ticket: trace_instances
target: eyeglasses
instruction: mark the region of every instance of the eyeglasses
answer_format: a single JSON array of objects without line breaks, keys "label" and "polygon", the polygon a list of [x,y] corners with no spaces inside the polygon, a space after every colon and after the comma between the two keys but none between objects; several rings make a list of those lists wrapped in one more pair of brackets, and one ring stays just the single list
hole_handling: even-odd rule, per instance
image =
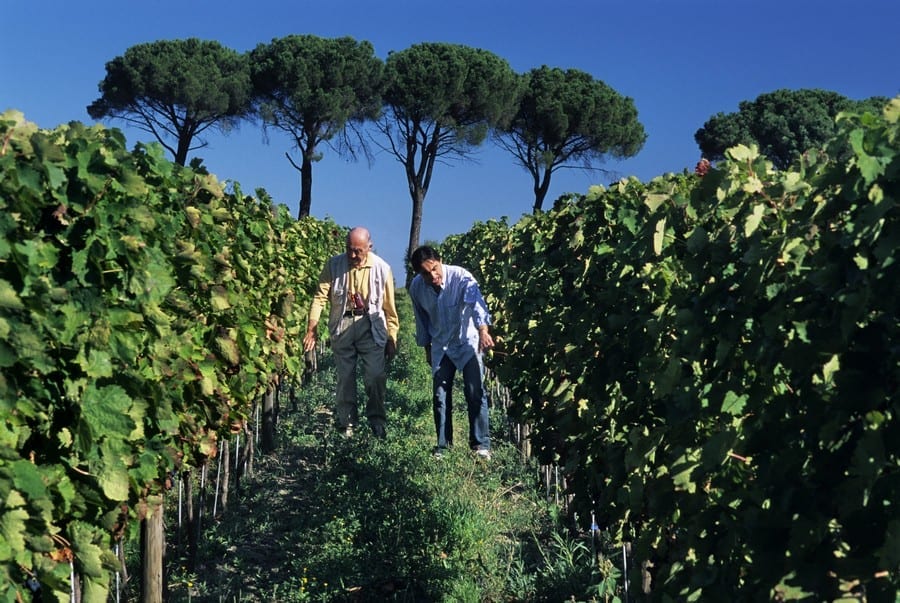
[{"label": "eyeglasses", "polygon": [[360,255],[364,254],[367,250],[368,249],[362,248],[356,248],[348,247],[347,249],[348,253],[350,253],[356,255]]}]

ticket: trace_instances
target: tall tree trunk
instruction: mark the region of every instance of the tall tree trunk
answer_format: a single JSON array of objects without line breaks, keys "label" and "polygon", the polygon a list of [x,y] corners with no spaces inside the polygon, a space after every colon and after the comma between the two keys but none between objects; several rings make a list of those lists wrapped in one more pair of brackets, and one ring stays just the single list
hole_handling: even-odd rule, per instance
[{"label": "tall tree trunk", "polygon": [[299,209],[299,218],[310,216],[311,207],[312,185],[313,180],[312,175],[313,168],[312,167],[313,163],[310,158],[313,151],[311,150],[303,153],[301,169],[301,195]]},{"label": "tall tree trunk", "polygon": [[298,219],[310,216],[312,184],[312,155],[314,148],[311,150],[304,149],[302,139],[298,139],[297,144],[301,151],[302,160],[299,166],[287,151],[285,156],[293,167],[300,173],[301,187],[301,192],[299,202]]},{"label": "tall tree trunk", "polygon": [[533,214],[537,214],[541,209],[550,185],[552,170],[545,168],[542,178],[539,183],[536,172],[534,179],[534,187],[535,199],[533,207]]},{"label": "tall tree trunk", "polygon": [[190,143],[190,138],[183,136],[178,138],[178,142],[174,162],[178,165],[185,166]]},{"label": "tall tree trunk", "polygon": [[142,603],[160,603],[164,600],[163,591],[163,561],[165,546],[165,539],[163,515],[164,507],[161,501],[159,505],[151,508],[149,516],[142,520],[141,525],[142,561]]},{"label": "tall tree trunk", "polygon": [[[421,154],[417,165],[416,151],[419,146],[414,137],[407,139],[407,152],[405,157],[402,161],[406,173],[408,186],[413,206],[409,243],[404,261],[406,277],[405,284],[407,288],[414,277],[409,261],[411,254],[419,246],[421,225],[424,201],[430,186],[434,166],[439,150],[442,130],[440,126],[435,126],[431,133],[427,135],[427,143],[420,148]],[[410,129],[416,130],[421,124]]]},{"label": "tall tree trunk", "polygon": [[412,214],[409,239],[407,251],[404,260],[406,277],[405,286],[408,288],[411,281],[415,275],[412,271],[409,261],[411,255],[415,249],[419,246],[425,191],[419,186],[411,186],[412,208]]}]

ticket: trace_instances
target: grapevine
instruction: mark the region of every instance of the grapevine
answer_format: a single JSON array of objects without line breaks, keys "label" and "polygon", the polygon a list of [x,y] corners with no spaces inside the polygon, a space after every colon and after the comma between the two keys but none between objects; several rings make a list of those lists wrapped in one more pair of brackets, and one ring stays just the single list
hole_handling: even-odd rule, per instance
[{"label": "grapevine", "polygon": [[174,471],[196,466],[217,455],[220,441],[245,428],[255,402],[284,375],[296,375],[302,364],[295,343],[319,265],[341,245],[340,229],[331,222],[292,221],[284,208],[274,208],[268,199],[245,196],[236,184],[229,189],[198,166],[188,170],[165,160],[159,145],[140,145],[128,152],[121,131],[73,123],[44,131],[12,111],[0,117],[0,206],[0,479],[0,585],[0,594],[8,601],[24,596],[28,584],[36,584],[60,598],[72,591],[71,572],[76,573],[84,596],[93,601],[107,597],[111,572],[119,568],[113,544],[160,503]]},{"label": "grapevine", "polygon": [[[543,463],[558,463],[567,476],[577,515],[595,516],[616,539],[630,542],[652,577],[649,595],[677,600],[832,599],[860,594],[892,600],[900,586],[900,533],[895,505],[900,496],[900,441],[898,437],[900,393],[900,267],[898,97],[879,116],[843,114],[839,119],[840,132],[827,153],[808,153],[791,170],[777,171],[755,148],[734,147],[721,162],[693,173],[669,174],[644,183],[632,178],[559,199],[552,211],[523,218],[516,225],[482,223],[444,243],[453,261],[482,269],[483,288],[500,318],[496,329],[505,346],[492,362],[497,375],[513,394],[515,417],[531,424],[533,449]],[[640,585],[637,568],[629,579]]]}]

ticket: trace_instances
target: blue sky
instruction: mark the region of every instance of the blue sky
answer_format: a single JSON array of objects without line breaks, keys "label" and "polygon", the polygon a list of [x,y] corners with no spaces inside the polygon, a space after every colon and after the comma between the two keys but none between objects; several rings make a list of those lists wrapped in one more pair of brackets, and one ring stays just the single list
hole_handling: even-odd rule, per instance
[{"label": "blue sky", "polygon": [[[462,0],[450,1],[368,0],[255,0],[251,2],[176,0],[118,1],[6,0],[1,11],[5,30],[0,38],[0,112],[15,108],[41,127],[50,128],[74,120],[92,123],[85,107],[98,97],[98,84],[105,76],[105,63],[137,43],[192,37],[215,40],[240,52],[289,34],[312,34],[324,37],[349,36],[372,43],[379,58],[421,42],[451,42],[486,49],[506,59],[518,73],[543,65],[584,70],[634,101],[649,139],[635,158],[604,164],[606,175],[574,169],[555,172],[545,206],[566,192],[584,193],[593,184],[607,184],[630,174],[646,181],[655,176],[693,168],[701,155],[692,135],[714,113],[736,111],[739,102],[781,88],[824,88],[854,99],[900,94],[900,3],[896,0],[722,0],[704,3],[675,0]],[[328,150],[314,169],[312,214],[349,226],[364,225],[371,229],[377,251],[402,275],[402,259],[409,232],[411,204],[401,166],[391,155],[377,155],[374,165],[347,162]],[[437,166],[424,207],[422,239],[433,240],[468,230],[473,222],[506,216],[513,222],[532,207],[531,178],[507,153],[486,145],[470,163]],[[234,133],[206,137],[210,146],[195,153],[219,179],[239,182],[245,193],[261,187],[296,214],[300,189],[299,175],[283,156],[292,143],[275,133],[266,142],[259,127],[247,123]],[[123,128],[130,146],[150,136],[113,120],[106,125]]]}]

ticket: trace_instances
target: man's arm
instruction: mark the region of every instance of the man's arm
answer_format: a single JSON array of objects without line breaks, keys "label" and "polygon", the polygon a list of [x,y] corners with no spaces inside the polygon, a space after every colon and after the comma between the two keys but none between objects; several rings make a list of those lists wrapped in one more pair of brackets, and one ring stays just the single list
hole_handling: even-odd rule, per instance
[{"label": "man's arm", "polygon": [[411,284],[409,292],[412,303],[416,327],[416,331],[415,335],[417,344],[424,348],[427,362],[430,368],[432,366],[431,357],[431,346],[430,323],[429,318],[417,299],[417,288]]},{"label": "man's arm", "polygon": [[319,282],[311,304],[309,315],[307,330],[303,340],[303,349],[307,352],[311,351],[315,346],[317,335],[317,326],[322,312],[328,302],[332,279],[329,267],[331,263],[327,262],[320,275]]},{"label": "man's arm", "polygon": [[395,288],[392,274],[389,268],[385,285],[383,309],[385,315],[388,338],[385,347],[385,354],[388,359],[392,358],[396,355],[397,349],[397,340],[399,329],[399,319],[396,308],[395,301]]},{"label": "man's arm", "polygon": [[479,335],[479,344],[478,351],[482,352],[493,347],[494,343],[489,331],[489,326],[491,323],[491,319],[486,302],[481,294],[479,285],[472,275],[468,275],[468,281],[464,295],[464,303],[473,307],[473,319]]}]

